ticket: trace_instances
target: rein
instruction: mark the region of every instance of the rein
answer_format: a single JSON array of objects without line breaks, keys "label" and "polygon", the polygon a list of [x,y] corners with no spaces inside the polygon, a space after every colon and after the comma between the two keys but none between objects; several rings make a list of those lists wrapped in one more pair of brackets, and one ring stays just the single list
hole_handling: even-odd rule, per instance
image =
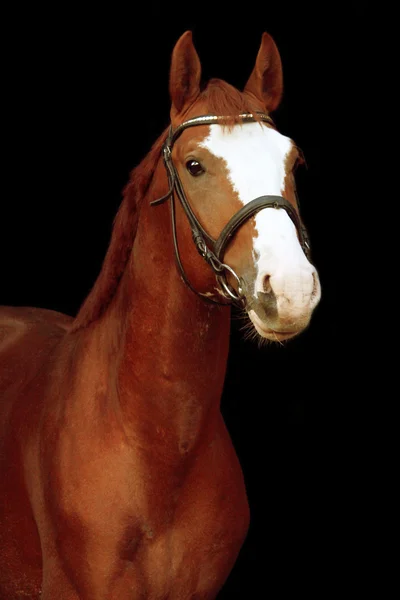
[{"label": "rein", "polygon": [[[160,198],[151,202],[152,207],[171,199],[171,213],[172,231],[176,262],[183,280],[192,291],[206,301],[220,305],[235,304],[241,307],[246,306],[246,299],[244,291],[244,282],[231,267],[223,262],[225,251],[231,239],[239,227],[261,210],[265,208],[284,209],[295,225],[302,248],[308,259],[310,249],[307,231],[298,213],[293,207],[288,200],[281,196],[270,195],[258,197],[245,205],[231,218],[222,230],[217,240],[213,239],[205,230],[194,213],[186,197],[182,184],[175,166],[172,160],[172,149],[175,142],[186,128],[202,125],[222,124],[230,118],[225,116],[205,115],[190,119],[182,123],[174,130],[170,127],[169,133],[162,149],[164,164],[167,171],[169,186],[168,192]],[[198,252],[212,269],[219,285],[219,290],[227,302],[221,302],[195,289],[191,284],[184,270],[181,260],[178,245],[175,212],[175,192],[178,197],[191,227],[193,240]],[[258,121],[251,112],[239,115],[242,123]],[[274,125],[273,120],[267,114],[257,112],[258,120]],[[237,282],[237,290],[228,283],[227,278],[229,272]]]}]

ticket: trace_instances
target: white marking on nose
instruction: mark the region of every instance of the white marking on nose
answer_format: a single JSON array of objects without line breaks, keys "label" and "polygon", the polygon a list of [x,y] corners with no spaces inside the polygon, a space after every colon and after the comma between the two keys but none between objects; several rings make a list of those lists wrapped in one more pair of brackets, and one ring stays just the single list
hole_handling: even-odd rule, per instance
[{"label": "white marking on nose", "polygon": [[[275,130],[257,122],[234,126],[231,130],[217,125],[211,125],[209,136],[200,144],[213,154],[225,161],[229,180],[244,205],[260,196],[269,195],[282,195],[285,185],[285,165],[287,156],[293,148],[293,142]],[[254,284],[254,294],[264,291],[265,278],[270,277],[270,284],[282,288],[282,295],[286,292],[292,296],[309,297],[302,302],[308,303],[313,290],[315,269],[308,261],[302,250],[297,236],[296,227],[284,209],[265,208],[255,215],[255,222],[257,234],[253,243],[253,253],[257,275]]]},{"label": "white marking on nose", "polygon": [[279,273],[286,273],[300,271],[307,275],[312,273],[314,269],[305,256],[298,241],[296,228],[284,209],[268,209],[258,212],[255,218],[256,222],[256,228],[260,235],[254,239],[253,246],[257,269],[257,276],[255,284],[255,291],[263,291],[264,279],[266,275],[270,276]]},{"label": "white marking on nose", "polygon": [[245,204],[262,195],[281,195],[284,186],[285,172],[285,158],[293,147],[291,140],[275,130],[258,123],[249,123],[237,126],[230,130],[219,125],[210,125],[210,134],[200,145],[208,149],[212,154],[225,160],[231,182],[241,201]]},{"label": "white marking on nose", "polygon": [[[244,205],[258,197],[266,195],[282,195],[285,184],[285,161],[293,146],[292,141],[275,130],[257,122],[235,126],[231,131],[218,125],[210,125],[210,135],[200,144],[213,154],[225,161],[230,182]],[[255,216],[257,235],[254,242],[254,259],[265,261],[273,256],[285,261],[298,261],[308,263],[299,244],[294,224],[284,209],[265,208]]]}]

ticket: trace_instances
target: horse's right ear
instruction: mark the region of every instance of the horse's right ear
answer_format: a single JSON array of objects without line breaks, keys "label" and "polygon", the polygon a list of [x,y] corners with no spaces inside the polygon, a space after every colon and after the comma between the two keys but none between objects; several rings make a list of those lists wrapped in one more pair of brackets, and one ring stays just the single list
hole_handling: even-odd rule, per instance
[{"label": "horse's right ear", "polygon": [[174,48],[172,55],[170,74],[169,87],[170,95],[172,103],[171,110],[171,120],[178,115],[182,113],[194,102],[200,91],[201,66],[199,58],[192,41],[192,31],[186,31],[179,39]]}]

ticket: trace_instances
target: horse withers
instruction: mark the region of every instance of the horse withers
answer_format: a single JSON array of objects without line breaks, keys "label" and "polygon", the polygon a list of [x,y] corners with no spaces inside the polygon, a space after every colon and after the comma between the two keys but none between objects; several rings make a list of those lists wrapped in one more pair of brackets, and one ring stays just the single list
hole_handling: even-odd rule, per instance
[{"label": "horse withers", "polygon": [[114,226],[111,240],[99,277],[75,318],[36,308],[1,308],[0,313],[0,492],[0,598],[42,600],[214,599],[230,573],[248,530],[249,511],[242,471],[219,409],[228,355],[231,304],[239,305],[260,338],[281,342],[303,332],[321,295],[317,272],[310,261],[308,239],[297,206],[293,168],[302,159],[294,142],[277,131],[271,117],[282,96],[282,71],[279,53],[270,35],[264,34],[252,73],[243,92],[216,78],[200,88],[201,66],[189,32],[184,33],[173,50],[170,75],[171,124],[130,177]]}]

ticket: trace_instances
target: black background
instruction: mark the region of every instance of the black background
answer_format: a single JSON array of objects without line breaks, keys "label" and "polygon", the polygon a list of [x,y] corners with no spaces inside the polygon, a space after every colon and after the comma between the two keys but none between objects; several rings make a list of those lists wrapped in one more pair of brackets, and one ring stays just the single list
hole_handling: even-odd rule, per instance
[{"label": "black background", "polygon": [[[239,322],[233,318],[231,351],[222,409],[244,471],[252,517],[250,532],[235,567],[218,598],[290,597],[293,592],[323,597],[337,587],[350,568],[340,540],[343,493],[332,484],[336,479],[333,456],[340,451],[340,441],[332,433],[332,423],[337,421],[339,387],[343,377],[340,336],[339,300],[337,203],[343,192],[338,170],[338,155],[343,156],[343,124],[351,111],[350,89],[357,75],[355,54],[349,51],[350,24],[347,11],[330,5],[312,9],[284,6],[278,11],[267,5],[179,4],[163,5],[153,2],[119,12],[108,7],[84,11],[59,5],[56,11],[25,10],[4,18],[5,46],[2,75],[2,122],[1,265],[0,304],[45,307],[74,315],[93,284],[109,243],[111,226],[131,169],[139,163],[169,121],[168,74],[173,45],[184,31],[191,28],[202,64],[204,80],[218,76],[239,88],[243,87],[253,67],[263,30],[275,38],[283,61],[285,92],[283,101],[274,118],[281,132],[292,137],[303,150],[309,167],[298,175],[302,214],[312,239],[313,257],[322,281],[322,300],[306,333],[282,347],[272,345],[259,349],[256,344],[244,341]],[[342,101],[344,89],[348,100]]]}]

